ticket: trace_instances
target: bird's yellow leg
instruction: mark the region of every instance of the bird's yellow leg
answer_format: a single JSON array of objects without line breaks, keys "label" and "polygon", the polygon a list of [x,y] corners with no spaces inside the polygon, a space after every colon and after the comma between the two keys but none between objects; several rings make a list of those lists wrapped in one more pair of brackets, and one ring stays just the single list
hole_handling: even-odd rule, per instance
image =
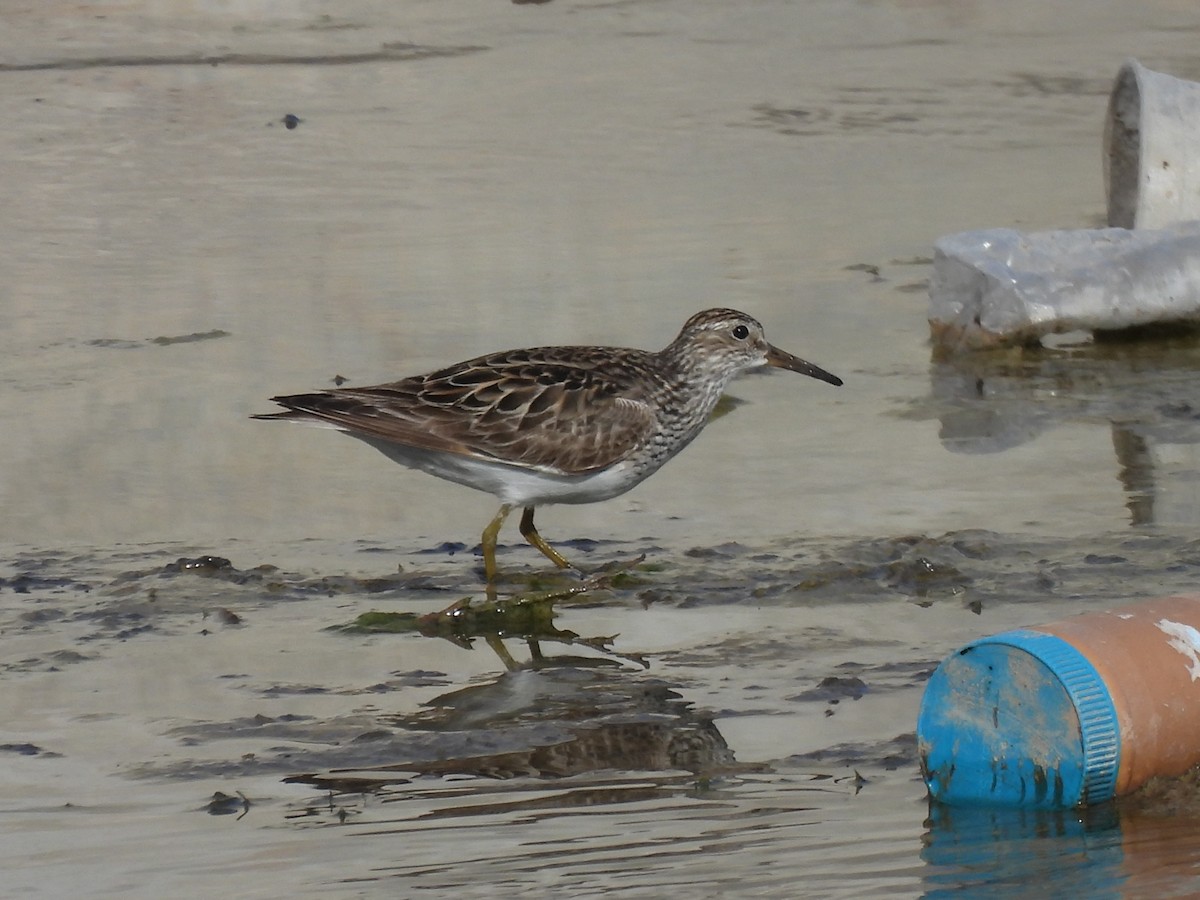
[{"label": "bird's yellow leg", "polygon": [[534,507],[525,507],[523,513],[520,524],[520,532],[527,541],[560,568],[565,569],[577,569],[564,557],[550,546],[539,534],[534,524]]},{"label": "bird's yellow leg", "polygon": [[511,505],[503,504],[495,516],[483,531],[481,540],[486,579],[489,586],[493,583],[497,573],[496,558],[496,547],[498,535],[501,527],[512,509]]}]

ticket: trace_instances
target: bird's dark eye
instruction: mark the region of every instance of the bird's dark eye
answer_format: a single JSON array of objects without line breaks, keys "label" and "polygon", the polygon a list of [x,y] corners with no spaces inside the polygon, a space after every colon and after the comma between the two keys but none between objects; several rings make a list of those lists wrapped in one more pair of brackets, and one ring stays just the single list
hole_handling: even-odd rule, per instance
[{"label": "bird's dark eye", "polygon": [[731,332],[736,339],[743,340],[749,336],[749,330],[747,326],[743,324],[738,324]]}]

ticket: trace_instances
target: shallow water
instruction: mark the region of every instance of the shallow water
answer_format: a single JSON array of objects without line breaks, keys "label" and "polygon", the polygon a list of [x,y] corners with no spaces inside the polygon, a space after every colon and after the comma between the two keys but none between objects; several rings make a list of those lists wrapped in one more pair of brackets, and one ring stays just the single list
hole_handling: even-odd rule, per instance
[{"label": "shallow water", "polygon": [[[1037,880],[1102,897],[1189,895],[1198,889],[1194,813],[1137,807],[1048,816],[928,810],[912,740],[923,680],[943,656],[980,634],[1195,587],[1200,566],[1196,337],[1112,344],[1068,341],[1036,353],[940,362],[930,357],[924,316],[931,240],[969,227],[1092,227],[1103,217],[1099,138],[1109,83],[1125,56],[1192,79],[1198,17],[1190,4],[1052,3],[765,3],[748,9],[681,2],[409,5],[364,2],[261,10],[167,0],[138,9],[46,3],[8,14],[0,34],[5,270],[0,286],[0,452],[1,755],[0,856],[13,895],[236,896],[472,896],[527,889],[547,895],[1012,896]],[[612,587],[559,602],[551,633],[492,646],[482,634],[361,634],[335,630],[371,610],[429,615],[479,591],[478,534],[495,509],[492,499],[402,469],[340,436],[247,420],[274,393],[393,378],[503,347],[556,342],[663,346],[692,311],[717,304],[748,309],[765,323],[771,341],[844,377],[842,389],[781,373],[736,384],[737,406],[646,485],[608,503],[540,511],[542,533],[588,569],[648,557]],[[520,591],[561,587],[511,529],[499,560]]]},{"label": "shallow water", "polygon": [[[1036,878],[1087,882],[1099,896],[1137,896],[1191,886],[1197,849],[1159,808],[1047,814],[927,810],[917,768],[913,724],[924,681],[941,656],[979,633],[1191,587],[1200,572],[1200,542],[1165,530],[1056,539],[974,531],[884,539],[789,539],[753,548],[732,544],[690,547],[677,560],[639,569],[615,586],[558,603],[553,632],[537,631],[537,667],[509,670],[480,635],[338,633],[367,610],[433,613],[460,598],[472,554],[360,546],[340,551],[364,576],[236,565],[171,544],[100,553],[20,552],[0,588],[0,615],[9,652],[0,711],[8,724],[5,859],[15,889],[184,896],[212,878],[237,884],[239,896],[370,895],[429,889],[455,896],[534,888],[585,896],[602,891],[649,897],[673,887],[702,894],[827,896],[937,895],[967,887],[1006,897]],[[526,640],[514,633],[504,643],[517,664],[531,660]],[[610,544],[587,555],[619,558],[636,548]],[[513,562],[538,564],[534,551],[512,549]]]}]

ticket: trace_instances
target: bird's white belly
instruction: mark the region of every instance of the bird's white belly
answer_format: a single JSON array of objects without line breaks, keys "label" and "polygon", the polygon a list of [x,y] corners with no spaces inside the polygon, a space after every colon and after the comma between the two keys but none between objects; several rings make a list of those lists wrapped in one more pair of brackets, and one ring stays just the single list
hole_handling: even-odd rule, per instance
[{"label": "bird's white belly", "polygon": [[344,432],[369,444],[394,461],[456,483],[495,495],[502,503],[525,506],[589,503],[609,499],[627,491],[644,479],[650,472],[637,472],[625,462],[588,475],[567,476],[449,453],[430,452],[348,432]]}]

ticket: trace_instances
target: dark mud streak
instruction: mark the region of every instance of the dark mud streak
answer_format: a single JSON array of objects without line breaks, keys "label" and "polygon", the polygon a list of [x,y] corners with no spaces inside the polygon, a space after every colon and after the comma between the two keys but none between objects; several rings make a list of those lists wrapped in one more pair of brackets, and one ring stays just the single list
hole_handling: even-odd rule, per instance
[{"label": "dark mud streak", "polygon": [[432,58],[461,56],[490,49],[485,46],[463,46],[439,47],[412,45],[383,46],[376,51],[335,55],[289,55],[246,53],[210,54],[187,54],[175,56],[157,56],[101,57],[25,63],[0,63],[0,72],[63,71],[103,68],[236,65],[241,66],[314,65],[351,65],[384,62],[402,62]]}]

